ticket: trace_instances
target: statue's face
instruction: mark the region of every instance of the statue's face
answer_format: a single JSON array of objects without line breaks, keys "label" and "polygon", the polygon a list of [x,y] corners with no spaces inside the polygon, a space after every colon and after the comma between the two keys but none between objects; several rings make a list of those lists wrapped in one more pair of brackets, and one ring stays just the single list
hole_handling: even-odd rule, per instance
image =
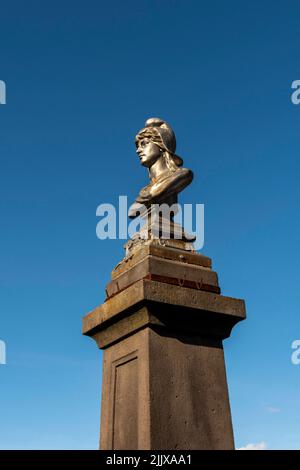
[{"label": "statue's face", "polygon": [[137,149],[136,151],[140,159],[141,164],[149,168],[150,167],[154,164],[161,155],[161,151],[159,146],[154,143],[148,138],[144,138],[140,140],[139,139]]}]

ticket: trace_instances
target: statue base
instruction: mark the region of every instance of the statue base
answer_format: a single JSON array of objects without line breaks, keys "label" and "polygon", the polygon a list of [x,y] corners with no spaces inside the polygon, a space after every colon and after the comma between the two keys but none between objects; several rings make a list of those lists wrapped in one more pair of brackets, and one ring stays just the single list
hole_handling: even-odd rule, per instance
[{"label": "statue base", "polygon": [[126,259],[130,256],[144,245],[154,244],[176,248],[195,252],[193,242],[196,238],[195,235],[185,232],[182,226],[174,221],[172,216],[170,214],[170,207],[165,204],[165,208],[167,208],[167,214],[163,214],[160,209],[153,205],[141,214],[141,219],[144,223],[140,231],[134,234],[132,238],[124,245],[126,253]]},{"label": "statue base", "polygon": [[131,253],[112,271],[112,280],[106,287],[107,301],[83,318],[83,333],[93,338],[104,352],[103,363],[101,431],[100,448],[104,450],[144,449],[149,450],[233,449],[234,445],[222,341],[229,336],[234,325],[245,318],[244,301],[220,295],[217,275],[212,269],[210,259],[196,252],[162,245],[157,241],[153,240]]}]

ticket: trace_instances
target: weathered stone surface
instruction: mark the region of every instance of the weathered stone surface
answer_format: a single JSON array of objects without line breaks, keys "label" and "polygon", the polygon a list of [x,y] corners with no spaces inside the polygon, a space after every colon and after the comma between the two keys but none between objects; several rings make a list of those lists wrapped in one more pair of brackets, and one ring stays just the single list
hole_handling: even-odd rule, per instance
[{"label": "weathered stone surface", "polygon": [[[234,325],[245,318],[245,301],[203,290],[203,286],[218,289],[217,274],[211,270],[211,260],[195,253],[152,244],[143,247],[115,269],[112,274],[113,280],[107,287],[108,298],[104,303],[85,316],[83,320],[83,334],[91,336],[104,351],[102,392],[101,435],[101,449],[153,449],[162,450],[185,449],[234,449],[222,340],[229,336]],[[179,278],[178,285],[171,283]],[[182,281],[190,283],[187,288]]]},{"label": "weathered stone surface", "polygon": [[[150,308],[152,306],[152,313],[155,309],[153,305],[158,304],[160,315],[165,317],[165,321],[172,323],[175,328],[177,322],[181,319],[185,322],[187,328],[191,327],[195,328],[196,323],[201,330],[202,319],[206,325],[210,315],[212,323],[218,319],[221,324],[226,323],[230,329],[224,332],[224,337],[228,336],[232,327],[239,321],[245,318],[245,306],[243,300],[236,299],[198,290],[181,287],[144,279],[139,281],[125,289],[85,316],[83,320],[83,334],[94,336],[97,330],[99,331],[117,321],[127,312],[128,315],[146,305]],[[143,326],[150,322],[148,316]],[[217,323],[214,328],[219,333]]]},{"label": "weathered stone surface", "polygon": [[149,329],[149,352],[150,364],[149,368],[150,398],[150,418],[151,426],[150,430],[151,448],[160,449],[233,449],[234,445],[222,343],[216,340],[180,334],[175,336],[165,335],[159,330]]},{"label": "weathered stone surface", "polygon": [[193,449],[234,449],[234,444],[222,345],[221,341],[184,335],[175,336],[165,335],[159,329],[145,328],[104,350],[103,385],[100,449],[154,449],[158,450]]},{"label": "weathered stone surface", "polygon": [[218,285],[218,281],[217,274],[209,268],[193,264],[189,264],[171,260],[165,259],[150,255],[144,258],[132,267],[116,277],[106,286],[106,292],[108,299],[137,281],[146,278],[156,280],[167,283],[175,284],[186,287],[198,288],[200,290],[205,290],[220,293],[220,289]]},{"label": "weathered stone surface", "polygon": [[159,258],[172,260],[177,261],[188,264],[196,265],[209,268],[212,266],[211,259],[205,256],[195,252],[183,250],[161,245],[158,240],[152,240],[150,244],[142,246],[140,249],[131,256],[121,261],[114,269],[111,274],[113,280],[121,274],[130,269],[146,257],[150,255],[159,257]]},{"label": "weathered stone surface", "polygon": [[134,449],[151,449],[150,430],[149,363],[148,330],[144,329],[115,344],[103,352],[103,364],[101,420],[101,428],[100,449],[105,450],[117,449],[121,450]]}]

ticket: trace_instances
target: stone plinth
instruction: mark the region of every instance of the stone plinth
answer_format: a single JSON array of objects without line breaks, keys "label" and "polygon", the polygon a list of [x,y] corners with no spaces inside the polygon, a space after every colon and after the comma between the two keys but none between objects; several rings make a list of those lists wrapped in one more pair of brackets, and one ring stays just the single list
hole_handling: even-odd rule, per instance
[{"label": "stone plinth", "polygon": [[212,269],[210,259],[194,252],[151,244],[134,252],[132,257],[120,263],[112,273],[112,280],[106,287],[107,299],[104,303],[83,318],[83,333],[93,338],[104,352],[102,392],[101,432],[100,449],[147,449],[151,450],[196,449],[233,449],[234,445],[222,342],[229,336],[234,325],[245,318],[244,301],[221,295],[217,275]]}]

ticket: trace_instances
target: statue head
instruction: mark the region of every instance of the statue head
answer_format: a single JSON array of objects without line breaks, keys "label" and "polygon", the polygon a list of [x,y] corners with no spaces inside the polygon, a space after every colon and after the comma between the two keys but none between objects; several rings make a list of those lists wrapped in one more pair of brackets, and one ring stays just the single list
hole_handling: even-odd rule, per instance
[{"label": "statue head", "polygon": [[174,132],[168,123],[158,118],[151,118],[146,121],[144,128],[140,130],[135,139],[138,154],[142,165],[143,165],[149,168],[160,158],[164,158],[167,166],[170,171],[176,171],[183,163],[182,158],[175,154],[176,148],[176,140]]}]

